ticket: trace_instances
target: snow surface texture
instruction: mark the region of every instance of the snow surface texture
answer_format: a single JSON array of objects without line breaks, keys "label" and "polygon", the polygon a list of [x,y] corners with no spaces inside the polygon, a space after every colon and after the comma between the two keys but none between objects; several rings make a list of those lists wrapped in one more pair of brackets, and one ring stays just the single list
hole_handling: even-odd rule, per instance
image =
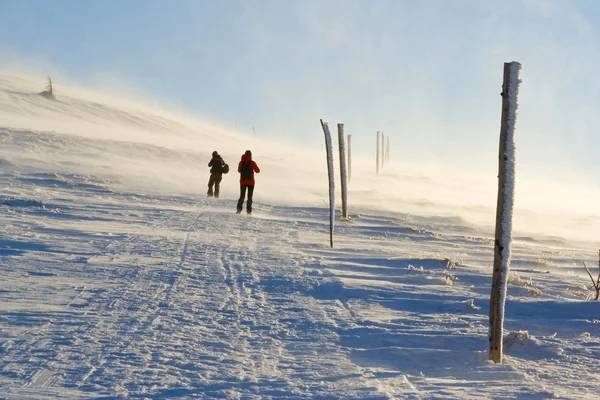
[{"label": "snow surface texture", "polygon": [[[442,201],[450,191],[435,176],[419,179],[420,196],[432,193],[422,211],[442,210],[439,215],[405,213],[412,200],[399,197],[395,212],[375,207],[353,206],[352,224],[337,224],[335,249],[330,249],[325,167],[322,153],[309,157],[300,173],[313,189],[298,184],[295,202],[286,197],[284,183],[296,182],[299,149],[253,141],[236,133],[216,131],[198,122],[190,123],[153,110],[97,102],[94,124],[77,124],[91,101],[57,90],[57,105],[42,97],[25,96],[29,83],[6,78],[0,90],[0,193],[0,399],[170,398],[297,399],[418,399],[441,398],[594,399],[600,397],[600,309],[597,302],[586,301],[591,292],[580,260],[596,261],[596,248],[559,237],[514,235],[506,309],[504,365],[487,362],[487,323],[493,252],[493,232],[460,218],[441,214],[451,205]],[[237,180],[235,175],[224,177],[221,200],[205,198],[210,153],[217,148],[228,159],[238,158],[246,148],[249,142],[262,171],[257,178],[254,215],[236,215]],[[372,162],[361,164],[355,160],[351,198],[369,199],[367,182],[373,181]],[[408,184],[407,173],[390,162],[377,185],[386,187],[386,180]],[[433,181],[436,191],[427,192],[426,179]],[[27,127],[27,123],[47,125],[45,129]]]}]

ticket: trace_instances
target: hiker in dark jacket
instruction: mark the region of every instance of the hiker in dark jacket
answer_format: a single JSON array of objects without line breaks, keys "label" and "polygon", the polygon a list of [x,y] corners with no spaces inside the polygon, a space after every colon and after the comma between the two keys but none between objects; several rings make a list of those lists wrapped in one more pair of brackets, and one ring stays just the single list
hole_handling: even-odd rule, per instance
[{"label": "hiker in dark jacket", "polygon": [[256,163],[252,160],[252,154],[250,150],[247,150],[244,155],[241,156],[241,160],[238,165],[238,171],[240,174],[240,197],[237,204],[237,213],[241,213],[245,197],[247,190],[248,194],[247,205],[246,209],[248,214],[251,214],[252,210],[252,201],[255,182],[254,177],[254,173],[260,173],[260,170]]},{"label": "hiker in dark jacket", "polygon": [[209,167],[211,167],[210,172],[210,176],[208,184],[208,188],[207,197],[213,197],[213,184],[214,186],[214,197],[219,198],[220,187],[220,183],[224,172],[225,163],[222,157],[218,153],[217,151],[213,151],[211,160],[208,164]]}]

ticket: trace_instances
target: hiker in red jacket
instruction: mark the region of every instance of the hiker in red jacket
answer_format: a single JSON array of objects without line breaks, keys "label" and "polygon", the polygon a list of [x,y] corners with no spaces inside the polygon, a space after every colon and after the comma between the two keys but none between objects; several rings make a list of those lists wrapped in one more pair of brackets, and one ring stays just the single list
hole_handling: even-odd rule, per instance
[{"label": "hiker in red jacket", "polygon": [[246,210],[249,215],[252,211],[252,200],[255,182],[254,177],[254,173],[260,173],[260,170],[256,163],[252,160],[252,154],[250,150],[247,150],[243,156],[242,154],[238,167],[238,171],[240,174],[240,197],[237,204],[237,214],[241,213],[247,189],[248,193],[247,206]]}]

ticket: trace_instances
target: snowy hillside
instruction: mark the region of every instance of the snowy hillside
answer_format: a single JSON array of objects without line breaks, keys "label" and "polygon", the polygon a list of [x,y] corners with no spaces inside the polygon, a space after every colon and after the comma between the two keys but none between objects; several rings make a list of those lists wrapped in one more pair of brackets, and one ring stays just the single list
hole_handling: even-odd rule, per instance
[{"label": "snowy hillside", "polygon": [[[63,87],[55,101],[39,96],[35,81],[0,75],[0,274],[4,283],[0,289],[0,399],[160,398],[307,399],[549,398],[594,399],[600,397],[600,307],[590,299],[590,282],[581,264],[584,259],[596,270],[598,242],[584,242],[565,221],[577,221],[577,228],[598,227],[599,215],[584,213],[569,215],[533,207],[518,209],[506,309],[505,363],[498,366],[487,361],[487,331],[493,242],[490,223],[497,181],[438,173],[392,163],[375,179],[370,161],[355,159],[349,195],[351,224],[336,220],[335,247],[330,249],[325,153],[252,137],[152,108]],[[254,215],[236,215],[237,173],[224,177],[221,200],[205,198],[209,156],[216,148],[234,168],[245,149],[251,148],[262,171],[257,177]],[[558,223],[539,229],[549,219]]]}]

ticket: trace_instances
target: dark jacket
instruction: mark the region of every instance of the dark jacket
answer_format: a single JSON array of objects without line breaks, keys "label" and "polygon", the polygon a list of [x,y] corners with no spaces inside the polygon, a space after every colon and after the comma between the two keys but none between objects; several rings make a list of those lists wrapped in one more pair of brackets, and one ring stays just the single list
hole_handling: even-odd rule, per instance
[{"label": "dark jacket", "polygon": [[218,173],[222,174],[224,170],[223,168],[225,163],[222,157],[219,155],[220,156],[213,157],[209,163],[208,164],[209,167],[212,167],[210,171],[210,173]]},{"label": "dark jacket", "polygon": [[260,169],[254,161],[252,161],[252,157],[245,154],[241,156],[241,160],[238,165],[238,171],[241,175],[242,171],[242,168],[244,165],[249,166],[250,172],[250,179],[242,179],[242,177],[240,174],[240,186],[255,186],[254,173],[260,173]]}]

